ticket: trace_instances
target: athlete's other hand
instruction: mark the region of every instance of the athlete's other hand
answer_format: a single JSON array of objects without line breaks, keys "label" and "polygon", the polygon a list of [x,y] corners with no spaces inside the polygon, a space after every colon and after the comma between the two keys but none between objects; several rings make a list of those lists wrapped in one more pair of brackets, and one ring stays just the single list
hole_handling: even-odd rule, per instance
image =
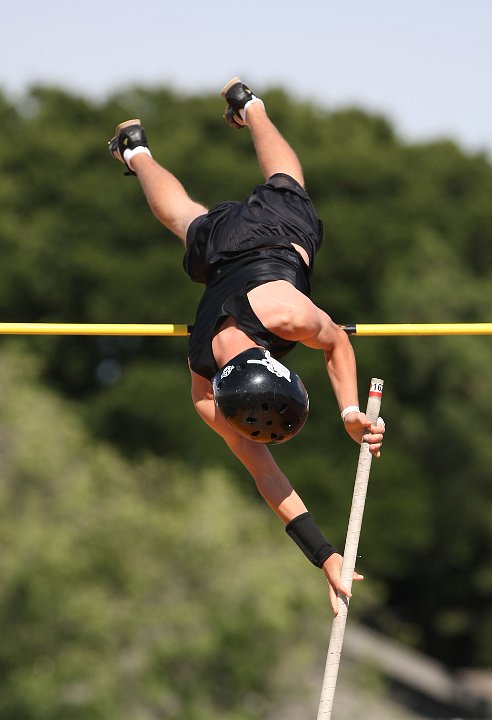
[{"label": "athlete's other hand", "polygon": [[370,452],[378,459],[381,454],[381,449],[385,428],[384,421],[380,417],[375,425],[368,419],[364,413],[360,412],[351,412],[345,417],[344,421],[345,429],[355,442],[359,444],[363,441],[368,443]]},{"label": "athlete's other hand", "polygon": [[[334,553],[323,563],[323,569],[328,583],[330,600],[334,616],[338,615],[338,592],[348,598],[352,598],[352,594],[349,589],[344,586],[341,579],[341,573],[343,558],[339,553]],[[353,580],[359,581],[365,578],[355,571],[353,575]]]}]

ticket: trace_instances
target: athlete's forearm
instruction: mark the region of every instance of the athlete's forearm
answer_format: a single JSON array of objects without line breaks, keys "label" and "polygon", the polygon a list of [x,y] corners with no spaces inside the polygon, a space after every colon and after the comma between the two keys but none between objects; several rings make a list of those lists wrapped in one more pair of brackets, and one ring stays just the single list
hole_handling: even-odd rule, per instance
[{"label": "athlete's forearm", "polygon": [[253,477],[259,492],[270,507],[285,524],[307,510],[301,499],[293,489],[288,479],[276,463],[267,446],[245,439],[234,433],[224,439],[231,450]]},{"label": "athlete's forearm", "polygon": [[255,478],[256,485],[261,495],[270,507],[282,521],[286,524],[299,515],[306,512],[307,508],[302,500],[292,487],[285,476],[279,477],[270,476],[266,477]]},{"label": "athlete's forearm", "polygon": [[331,350],[325,352],[325,358],[327,371],[340,411],[349,406],[354,406],[358,405],[357,373],[355,355],[350,341],[342,330]]}]

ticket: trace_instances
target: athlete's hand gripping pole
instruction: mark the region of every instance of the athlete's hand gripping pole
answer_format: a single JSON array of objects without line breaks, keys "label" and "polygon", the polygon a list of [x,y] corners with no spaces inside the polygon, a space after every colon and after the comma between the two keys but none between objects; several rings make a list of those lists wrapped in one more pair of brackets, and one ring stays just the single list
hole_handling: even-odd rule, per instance
[{"label": "athlete's hand gripping pole", "polygon": [[[372,457],[367,442],[362,442],[359,455],[351,509],[345,545],[341,577],[346,588],[351,590],[353,576],[356,560]],[[331,716],[341,655],[349,603],[349,599],[342,595],[338,596],[338,613],[333,621],[318,711],[317,720],[329,720]],[[367,417],[376,425],[378,419],[382,398],[383,380],[374,377],[371,382],[366,413]]]}]

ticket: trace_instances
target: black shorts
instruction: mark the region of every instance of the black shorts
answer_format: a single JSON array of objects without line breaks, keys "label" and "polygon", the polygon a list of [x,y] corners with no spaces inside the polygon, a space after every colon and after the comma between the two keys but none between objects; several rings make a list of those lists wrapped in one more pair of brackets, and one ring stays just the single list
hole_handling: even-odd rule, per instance
[{"label": "black shorts", "polygon": [[[235,202],[222,203],[192,222],[187,234],[187,249],[183,263],[185,269],[193,280],[206,283],[206,290],[198,307],[189,345],[189,359],[191,370],[211,380],[218,369],[212,354],[212,339],[221,323],[229,316],[234,318],[239,328],[255,342],[269,350],[274,357],[280,358],[295,347],[295,343],[281,339],[265,328],[253,312],[247,298],[247,292],[255,287],[274,280],[285,280],[306,295],[310,295],[310,277],[315,254],[322,241],[322,225],[306,192],[293,178],[283,174],[276,174],[265,185],[258,185],[245,203]],[[299,244],[308,254],[311,266],[307,266],[291,243]]]},{"label": "black shorts", "polygon": [[191,370],[211,380],[218,370],[212,351],[212,340],[221,323],[228,317],[233,317],[240,329],[257,344],[269,350],[274,357],[278,359],[293,349],[297,343],[280,338],[266,328],[255,315],[248,301],[247,292],[260,285],[275,280],[285,280],[309,297],[310,292],[309,269],[296,251],[286,248],[272,248],[255,251],[247,255],[224,264],[219,274],[208,286],[199,304],[189,343],[189,359]]}]

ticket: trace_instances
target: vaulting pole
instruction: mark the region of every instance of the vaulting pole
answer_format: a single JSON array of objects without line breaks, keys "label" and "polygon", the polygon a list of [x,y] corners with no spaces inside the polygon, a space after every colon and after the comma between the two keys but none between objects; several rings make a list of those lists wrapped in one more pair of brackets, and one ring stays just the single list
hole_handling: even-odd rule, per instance
[{"label": "vaulting pole", "polygon": [[[353,494],[352,503],[347,532],[342,564],[341,578],[345,587],[351,590],[361,529],[370,472],[372,459],[368,444],[363,442],[360,449]],[[338,614],[333,620],[324,674],[318,711],[317,720],[330,720],[333,706],[349,604],[349,600],[346,596],[338,594]],[[372,378],[369,393],[366,414],[373,424],[377,423],[380,409],[384,382],[378,378]]]}]

